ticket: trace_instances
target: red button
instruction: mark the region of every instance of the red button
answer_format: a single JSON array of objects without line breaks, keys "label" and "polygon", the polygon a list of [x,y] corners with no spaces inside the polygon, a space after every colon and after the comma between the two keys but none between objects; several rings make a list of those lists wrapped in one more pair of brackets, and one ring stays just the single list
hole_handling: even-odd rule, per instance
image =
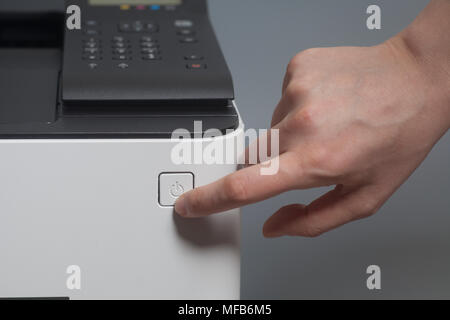
[{"label": "red button", "polygon": [[206,65],[204,64],[200,64],[194,63],[196,64],[188,64],[187,67],[189,69],[206,69]]}]

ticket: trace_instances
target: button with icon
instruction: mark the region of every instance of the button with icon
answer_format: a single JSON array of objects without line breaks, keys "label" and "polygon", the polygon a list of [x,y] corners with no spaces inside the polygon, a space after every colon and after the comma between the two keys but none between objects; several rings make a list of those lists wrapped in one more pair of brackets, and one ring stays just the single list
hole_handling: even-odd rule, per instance
[{"label": "button with icon", "polygon": [[184,193],[194,189],[194,175],[191,173],[162,173],[159,177],[159,204],[162,206],[174,206],[177,199]]},{"label": "button with icon", "polygon": [[194,23],[190,20],[175,20],[174,25],[178,28],[189,28],[193,27]]},{"label": "button with icon", "polygon": [[177,6],[175,5],[166,5],[165,8],[166,11],[175,11],[177,8]]},{"label": "button with icon", "polygon": [[191,54],[193,55],[188,55],[183,58],[186,60],[190,60],[194,61],[198,60],[202,60],[205,58],[201,55]]},{"label": "button with icon", "polygon": [[98,64],[96,63],[92,63],[88,64],[89,68],[92,69],[96,69],[98,66]]},{"label": "button with icon", "polygon": [[180,184],[177,180],[175,183],[171,185],[170,190],[170,195],[175,198],[177,198],[181,196],[184,192],[184,188],[182,184]]},{"label": "button with icon", "polygon": [[129,65],[127,63],[121,63],[116,66],[119,66],[117,67],[121,69],[125,69],[129,68]]},{"label": "button with icon", "polygon": [[205,64],[195,63],[191,63],[193,64],[187,64],[186,67],[187,69],[192,70],[198,70],[207,69],[207,65]]}]

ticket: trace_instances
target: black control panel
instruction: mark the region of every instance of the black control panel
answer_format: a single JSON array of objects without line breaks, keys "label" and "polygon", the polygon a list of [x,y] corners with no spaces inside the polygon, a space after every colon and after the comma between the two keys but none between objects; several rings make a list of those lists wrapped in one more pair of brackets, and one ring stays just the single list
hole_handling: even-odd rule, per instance
[{"label": "black control panel", "polygon": [[[219,129],[224,133],[239,126],[239,115],[231,100],[233,96],[233,88],[231,78],[207,17],[205,2],[201,0],[92,0],[88,2],[68,1],[67,5],[78,4],[82,6],[82,30],[66,31],[66,4],[61,0],[15,0],[0,2],[0,139],[134,139],[138,138],[169,139],[175,129],[185,128],[193,135],[213,129]],[[202,132],[194,126],[195,121],[202,121]]]},{"label": "black control panel", "polygon": [[65,30],[62,81],[62,101],[68,106],[134,104],[158,104],[167,102],[183,104],[226,105],[235,97],[231,76],[209,20],[205,0],[144,0],[140,2],[131,0],[119,2],[112,0],[74,0],[65,2],[67,6],[74,4],[80,6],[82,15],[82,30]]}]

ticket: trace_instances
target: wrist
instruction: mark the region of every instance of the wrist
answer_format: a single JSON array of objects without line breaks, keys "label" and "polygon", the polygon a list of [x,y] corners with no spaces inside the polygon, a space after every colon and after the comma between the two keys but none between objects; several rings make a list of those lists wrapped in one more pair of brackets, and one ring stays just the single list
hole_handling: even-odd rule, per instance
[{"label": "wrist", "polygon": [[427,84],[428,100],[429,104],[436,108],[431,111],[435,112],[446,120],[446,130],[450,129],[450,33],[448,32],[450,29],[450,0],[433,0],[410,26],[389,41],[396,43],[397,46],[401,46],[414,61]]}]

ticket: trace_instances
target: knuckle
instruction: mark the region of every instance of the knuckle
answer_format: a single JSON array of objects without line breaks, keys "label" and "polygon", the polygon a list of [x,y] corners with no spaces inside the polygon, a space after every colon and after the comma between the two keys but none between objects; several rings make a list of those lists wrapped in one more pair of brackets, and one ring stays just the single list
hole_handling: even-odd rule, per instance
[{"label": "knuckle", "polygon": [[303,229],[300,234],[300,235],[308,238],[316,238],[322,235],[325,231],[325,230],[318,225],[315,224],[311,222],[307,223],[304,224]]},{"label": "knuckle", "polygon": [[304,126],[302,127],[312,128],[316,127],[317,123],[317,119],[315,113],[312,108],[305,107],[296,112],[293,117],[293,121],[294,121],[300,125]]},{"label": "knuckle", "polygon": [[288,135],[295,134],[299,129],[299,124],[292,120],[292,119],[288,119],[282,123],[282,131],[283,131]]},{"label": "knuckle", "polygon": [[238,175],[239,176],[230,176],[225,178],[224,183],[224,191],[227,198],[228,199],[234,202],[245,202],[248,198],[246,187],[246,178]]},{"label": "knuckle", "polygon": [[299,99],[303,97],[308,93],[308,90],[302,81],[297,80],[292,82],[287,86],[287,87],[284,94],[290,103],[294,103],[295,104]]},{"label": "knuckle", "polygon": [[314,113],[309,108],[305,107],[297,111],[294,111],[287,121],[286,120],[284,129],[289,133],[296,132],[301,129],[309,131],[314,130],[318,127],[318,121]]},{"label": "knuckle", "polygon": [[307,158],[307,163],[311,168],[316,169],[315,171],[318,177],[321,178],[326,179],[332,182],[340,181],[350,176],[352,171],[351,163],[348,158],[348,155],[332,149],[327,145],[325,144],[312,148]]},{"label": "knuckle", "polygon": [[288,70],[294,70],[298,68],[300,66],[306,63],[307,59],[312,57],[316,55],[320,49],[316,48],[309,48],[309,49],[302,51],[294,56],[291,60],[288,66]]},{"label": "knuckle", "polygon": [[277,174],[278,180],[285,190],[286,191],[290,190],[295,189],[300,179],[304,178],[305,170],[302,160],[295,151],[289,151],[283,154],[283,164],[279,163]]},{"label": "knuckle", "polygon": [[308,156],[308,163],[310,167],[318,169],[323,169],[328,168],[330,161],[330,156],[331,158],[330,152],[326,147],[320,146],[313,149],[312,148]]},{"label": "knuckle", "polygon": [[351,172],[351,167],[349,159],[347,154],[339,152],[327,150],[322,153],[322,158],[319,159],[321,167],[328,173],[330,177],[335,178],[343,178],[349,176]]},{"label": "knuckle", "polygon": [[301,51],[300,53],[296,54],[290,61],[287,68],[288,72],[292,72],[298,68],[302,63],[303,61],[303,56]]}]

